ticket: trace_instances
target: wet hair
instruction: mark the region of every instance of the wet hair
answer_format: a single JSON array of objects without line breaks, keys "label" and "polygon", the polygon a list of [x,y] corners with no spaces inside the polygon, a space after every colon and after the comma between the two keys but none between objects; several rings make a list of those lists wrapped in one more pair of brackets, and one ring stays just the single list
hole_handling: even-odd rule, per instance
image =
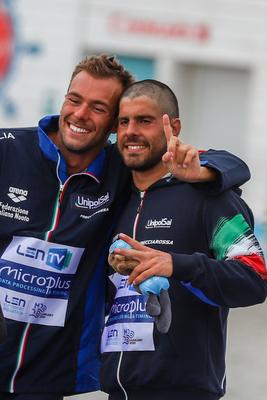
[{"label": "wet hair", "polygon": [[99,55],[94,55],[86,57],[81,61],[77,64],[72,74],[70,82],[71,83],[75,76],[79,73],[83,71],[87,72],[95,78],[115,78],[121,83],[124,91],[130,85],[134,82],[134,78],[129,71],[126,70],[123,66],[116,58],[115,56],[110,56],[106,54]]},{"label": "wet hair", "polygon": [[159,81],[151,79],[146,79],[144,80],[138,81],[131,84],[122,94],[121,99],[127,97],[132,99],[141,96],[146,96],[150,98],[157,103],[163,114],[168,114],[172,118],[179,118],[179,110],[178,101],[173,91],[165,84]]}]

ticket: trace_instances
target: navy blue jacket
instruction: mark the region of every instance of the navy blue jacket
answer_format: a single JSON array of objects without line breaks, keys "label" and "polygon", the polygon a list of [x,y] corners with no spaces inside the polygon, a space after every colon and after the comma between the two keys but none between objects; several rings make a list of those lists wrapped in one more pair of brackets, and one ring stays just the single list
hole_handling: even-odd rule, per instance
[{"label": "navy blue jacket", "polygon": [[227,319],[229,308],[247,306],[263,302],[266,297],[266,283],[267,275],[261,249],[252,232],[253,218],[250,210],[239,196],[231,190],[219,195],[210,196],[207,191],[200,191],[196,186],[167,177],[154,184],[145,192],[140,192],[134,187],[129,201],[119,219],[114,236],[121,232],[128,234],[147,246],[172,254],[174,272],[170,280],[170,294],[172,313],[172,322],[168,334],[160,334],[153,325],[153,318],[148,315],[145,310],[146,297],[135,291],[134,287],[127,284],[127,277],[117,273],[110,275],[111,289],[116,295],[110,306],[110,312],[102,337],[102,367],[101,374],[102,390],[111,394],[115,400],[161,400],[165,398],[169,400],[216,400],[223,396],[225,389],[225,360]]}]

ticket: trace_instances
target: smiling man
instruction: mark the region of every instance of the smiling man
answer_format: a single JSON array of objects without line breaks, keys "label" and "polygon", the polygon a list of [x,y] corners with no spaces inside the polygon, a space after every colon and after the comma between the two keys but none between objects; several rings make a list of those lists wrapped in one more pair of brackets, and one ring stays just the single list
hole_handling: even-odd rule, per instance
[{"label": "smiling man", "polygon": [[[110,274],[110,292],[115,296],[109,305],[110,311],[102,337],[102,389],[108,393],[111,400],[218,400],[225,394],[225,363],[227,320],[230,308],[248,306],[263,302],[266,297],[267,272],[261,248],[253,233],[253,216],[250,209],[233,190],[211,196],[207,191],[199,190],[192,184],[179,179],[179,167],[176,176],[169,172],[177,166],[176,155],[182,145],[178,138],[181,128],[177,98],[171,89],[163,83],[153,80],[144,80],[133,84],[123,93],[120,103],[118,122],[118,147],[126,166],[132,169],[132,188],[131,195],[119,217],[113,239],[122,238],[130,246],[116,248],[109,259],[116,272]],[[146,313],[147,297],[135,289],[140,283],[153,276],[163,276],[169,278],[169,291],[172,319],[160,316],[159,305],[149,306]],[[194,180],[200,170],[198,157],[193,157],[190,167],[185,169],[189,182]],[[159,300],[162,308],[170,303],[159,293]],[[180,173],[183,177],[184,168],[180,167]],[[162,319],[155,322],[154,316]],[[126,276],[132,268],[130,276]]]},{"label": "smiling man", "polygon": [[73,77],[67,94],[61,110],[59,121],[59,128],[57,132],[51,133],[48,135],[60,149],[67,163],[69,173],[75,173],[87,168],[88,165],[93,161],[103,148],[107,140],[107,137],[113,127],[117,109],[117,105],[118,99],[123,90],[123,83],[116,77],[99,78],[92,75],[85,71],[80,71]]}]

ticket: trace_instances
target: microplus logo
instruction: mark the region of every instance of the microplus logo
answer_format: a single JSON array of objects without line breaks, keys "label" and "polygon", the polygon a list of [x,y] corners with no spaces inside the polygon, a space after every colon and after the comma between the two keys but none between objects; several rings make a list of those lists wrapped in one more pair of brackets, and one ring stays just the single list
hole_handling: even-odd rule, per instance
[{"label": "microplus logo", "polygon": [[136,298],[130,301],[126,301],[124,297],[118,298],[114,304],[112,306],[110,312],[111,315],[115,315],[123,313],[126,314],[131,314],[136,313],[134,314],[143,313],[146,311],[146,307],[144,298],[141,296],[137,296]]},{"label": "microplus logo", "polygon": [[172,224],[172,219],[164,218],[160,219],[162,220],[151,219],[147,221],[147,223],[145,227],[146,229],[157,228],[170,228]]},{"label": "microplus logo", "polygon": [[50,248],[47,253],[43,250],[36,248],[28,246],[24,248],[19,244],[15,252],[19,255],[23,257],[27,257],[42,261],[47,265],[53,268],[57,269],[61,271],[68,267],[73,254],[66,249],[62,248]]},{"label": "microplus logo", "polygon": [[108,191],[107,193],[103,195],[96,199],[92,199],[88,196],[80,195],[77,196],[77,198],[75,202],[75,206],[80,208],[87,209],[91,209],[89,210],[95,209],[100,207],[104,204],[108,202],[110,198],[109,193]]},{"label": "microplus logo", "polygon": [[61,295],[65,295],[63,291],[69,290],[71,283],[71,279],[65,279],[65,277],[59,274],[38,274],[39,271],[35,272],[36,271],[31,272],[32,269],[26,270],[19,268],[15,266],[0,264],[0,282],[6,286],[7,288],[9,285],[11,290],[15,290],[22,291],[26,293],[31,294],[34,292],[40,295],[46,295],[55,290],[62,291]]},{"label": "microplus logo", "polygon": [[18,203],[27,200],[27,198],[28,192],[29,191],[14,187],[10,186],[12,187],[9,187],[9,193],[7,193],[7,195],[13,202]]}]

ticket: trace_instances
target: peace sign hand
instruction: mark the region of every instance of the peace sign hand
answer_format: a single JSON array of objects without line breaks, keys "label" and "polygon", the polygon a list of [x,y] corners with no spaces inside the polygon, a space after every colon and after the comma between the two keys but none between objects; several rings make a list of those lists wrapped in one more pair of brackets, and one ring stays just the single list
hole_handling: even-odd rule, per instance
[{"label": "peace sign hand", "polygon": [[185,181],[191,182],[195,182],[202,181],[201,175],[202,173],[202,168],[200,164],[199,154],[197,149],[191,145],[182,143],[178,138],[178,137],[173,134],[173,131],[168,114],[163,114],[163,127],[165,134],[167,142],[167,152],[163,155],[162,160],[163,164],[165,165],[170,173],[179,179]]}]

